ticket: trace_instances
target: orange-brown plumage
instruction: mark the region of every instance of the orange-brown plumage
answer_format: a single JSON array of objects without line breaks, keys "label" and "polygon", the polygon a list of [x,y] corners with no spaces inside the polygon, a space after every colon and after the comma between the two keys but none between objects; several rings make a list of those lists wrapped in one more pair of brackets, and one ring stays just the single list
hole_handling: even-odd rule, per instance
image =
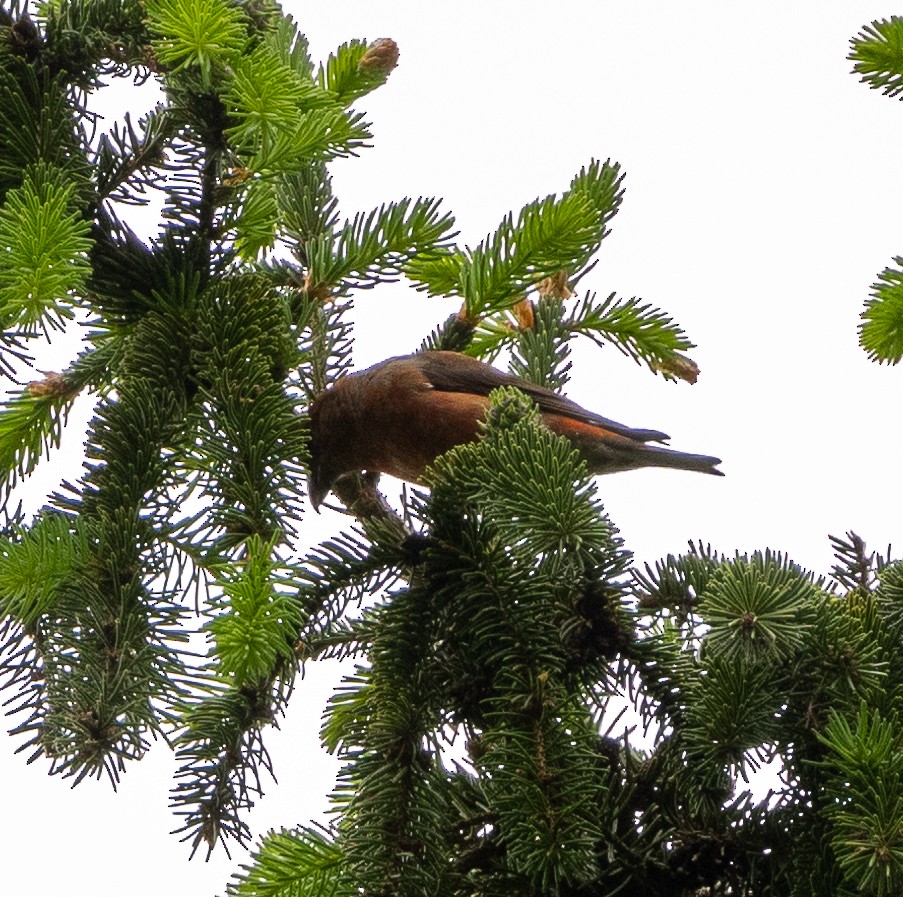
[{"label": "orange-brown plumage", "polygon": [[647,466],[669,467],[722,475],[715,467],[721,460],[710,456],[687,454],[647,443],[669,438],[659,431],[631,429],[587,410],[564,397],[457,352],[435,351],[391,358],[365,370],[343,377],[311,404],[311,465],[309,492],[313,507],[318,507],[337,478],[343,474],[365,470],[382,472],[413,482],[420,482],[424,469],[439,456],[456,445],[476,440],[492,390],[501,386],[517,386],[538,404],[544,424],[573,443],[594,473],[605,473]]}]

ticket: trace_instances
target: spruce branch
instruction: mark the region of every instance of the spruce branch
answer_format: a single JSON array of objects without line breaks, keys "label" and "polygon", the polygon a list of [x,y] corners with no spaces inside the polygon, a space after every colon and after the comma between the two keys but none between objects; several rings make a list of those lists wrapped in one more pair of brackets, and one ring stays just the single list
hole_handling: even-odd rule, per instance
[{"label": "spruce branch", "polygon": [[725,557],[712,550],[711,545],[695,544],[691,542],[687,553],[679,556],[670,555],[651,566],[645,563],[643,571],[633,569],[634,591],[640,609],[653,609],[670,608],[677,611],[693,612],[711,576]]},{"label": "spruce branch", "polygon": [[779,737],[780,700],[773,686],[778,669],[759,663],[750,663],[741,657],[719,657],[706,665],[706,676],[694,677],[686,692],[687,712],[681,732],[682,739],[694,755],[688,763],[698,762],[703,755],[709,755],[711,765],[721,767],[733,766],[742,770],[746,762],[747,752]]},{"label": "spruce branch", "polygon": [[262,41],[273,50],[279,58],[291,68],[293,72],[305,81],[314,81],[314,66],[309,54],[309,45],[306,35],[300,32],[290,17],[279,15],[278,4],[272,3],[272,14],[268,19]]},{"label": "spruce branch", "polygon": [[287,309],[281,297],[268,291],[265,279],[250,276],[211,286],[201,301],[194,355],[207,413],[200,421],[194,452],[195,461],[205,473],[204,489],[213,509],[211,523],[218,532],[214,551],[228,553],[240,547],[248,537],[256,535],[267,541],[279,534],[291,534],[301,514],[301,472],[296,460],[306,456],[304,428],[285,389],[284,378],[295,360],[295,349],[286,337]]},{"label": "spruce branch", "polygon": [[413,282],[416,288],[434,296],[445,295],[456,296],[460,295],[460,280],[463,272],[470,262],[470,253],[462,249],[451,248],[447,251],[434,256],[418,257],[410,260],[406,266],[405,273]]},{"label": "spruce branch", "polygon": [[506,216],[496,231],[472,252],[469,262],[459,274],[457,290],[464,297],[467,317],[474,319],[507,307],[527,289],[564,268],[576,257],[590,253],[598,245],[601,215],[584,193],[576,192],[557,199],[553,196],[527,205],[521,210],[516,223],[511,215]]},{"label": "spruce branch", "polygon": [[88,190],[89,176],[82,145],[88,140],[80,124],[84,111],[83,107],[70,99],[68,82],[62,74],[53,74],[46,68],[24,64],[18,60],[10,60],[11,64],[0,67],[0,143],[3,151],[0,157],[0,197],[4,196],[7,190],[21,185],[24,171],[42,162],[67,174],[70,181],[76,185],[78,204],[85,204],[91,198]]},{"label": "spruce branch", "polygon": [[88,547],[83,533],[72,519],[61,514],[45,513],[28,529],[17,525],[0,543],[0,613],[11,618],[26,632],[37,632],[41,617],[50,611],[62,588],[84,560]]},{"label": "spruce branch", "polygon": [[143,339],[131,344],[123,366],[141,371],[121,387],[116,402],[102,401],[89,438],[88,454],[92,460],[79,496],[61,502],[70,513],[79,513],[78,526],[89,548],[79,559],[40,626],[35,646],[43,675],[25,704],[30,714],[13,732],[30,736],[25,746],[40,748],[54,760],[53,771],[80,778],[105,772],[114,784],[128,761],[141,756],[147,748],[146,734],[161,729],[160,710],[180,692],[186,677],[180,647],[186,636],[179,631],[180,612],[164,591],[149,584],[168,581],[168,555],[155,549],[152,528],[142,513],[158,486],[161,469],[160,445],[175,441],[182,405],[168,382],[174,367],[172,322],[153,316],[141,321]]},{"label": "spruce branch", "polygon": [[372,288],[380,283],[396,281],[412,258],[443,252],[454,235],[449,233],[455,221],[450,214],[439,212],[439,201],[421,197],[413,201],[407,198],[398,202],[383,205],[367,213],[360,213],[337,232],[331,241],[310,242],[303,249],[312,283],[336,290],[341,294],[352,290]]},{"label": "spruce branch", "polygon": [[[607,225],[617,212],[623,199],[624,192],[623,183],[624,176],[619,164],[608,159],[603,164],[593,158],[588,166],[583,167],[570,183],[570,191],[586,193],[601,215],[603,227],[599,240],[604,239],[610,232]],[[583,267],[584,262],[570,269],[576,272]]]},{"label": "spruce branch", "polygon": [[511,372],[541,386],[559,391],[567,384],[571,364],[569,360],[569,331],[563,322],[564,312],[561,300],[545,295],[534,306],[531,302],[528,306],[529,318],[518,332],[510,366]]},{"label": "spruce branch", "polygon": [[159,0],[147,0],[147,14],[156,61],[174,74],[184,71],[199,74],[201,87],[208,89],[212,86],[214,71],[221,70],[238,59],[247,45],[247,20],[241,8],[223,0],[176,0],[170,3]]},{"label": "spruce branch", "polygon": [[46,40],[44,56],[49,69],[63,72],[68,79],[85,90],[96,88],[105,76],[123,77],[135,74],[139,80],[147,77],[149,35],[146,26],[143,4],[137,0],[54,0],[40,5]]},{"label": "spruce branch", "polygon": [[218,676],[240,689],[266,679],[280,663],[291,663],[294,659],[294,642],[302,621],[299,607],[286,590],[274,558],[275,540],[266,545],[256,534],[246,542],[246,553],[242,560],[211,565],[210,569],[219,595],[211,607],[212,619],[204,626],[212,635]]},{"label": "spruce branch", "polygon": [[851,50],[847,58],[854,62],[854,72],[861,75],[861,80],[874,89],[881,89],[887,96],[897,96],[903,89],[903,18],[893,15],[890,19],[878,20],[863,28],[857,36],[851,39]]},{"label": "spruce branch", "polygon": [[233,78],[226,101],[237,123],[230,131],[230,140],[247,154],[260,160],[253,170],[265,170],[272,155],[272,148],[279,134],[302,109],[330,108],[334,106],[329,96],[317,88],[315,84],[300,74],[268,45],[263,44],[235,63]]},{"label": "spruce branch", "polygon": [[721,564],[708,581],[699,599],[698,610],[703,621],[710,627],[705,639],[706,646],[721,657],[730,658],[736,654],[761,663],[765,658],[779,660],[795,654],[805,641],[819,594],[812,575],[786,559],[782,554],[768,551],[764,553],[755,552],[749,559],[739,557]]},{"label": "spruce branch", "polygon": [[60,374],[48,373],[43,381],[34,381],[0,408],[0,491],[5,495],[21,478],[32,474],[42,456],[60,445],[64,425],[78,388],[74,388]]},{"label": "spruce branch", "polygon": [[391,881],[395,893],[416,895],[430,881],[438,879],[447,885],[453,873],[445,862],[445,844],[452,826],[449,803],[432,799],[448,787],[434,749],[426,748],[438,723],[430,684],[437,671],[428,651],[435,635],[430,610],[424,595],[418,589],[397,591],[389,602],[374,610],[381,622],[370,653],[371,665],[367,670],[360,668],[332,703],[329,724],[332,744],[348,762],[339,776],[333,799],[344,815],[339,825],[339,845],[346,859],[348,873],[359,886],[377,889]]},{"label": "spruce branch", "polygon": [[164,158],[166,142],[172,137],[173,118],[165,112],[163,105],[159,106],[141,119],[136,130],[129,113],[125,114],[122,125],[116,123],[110,133],[101,136],[93,162],[96,167],[96,186],[98,199],[109,199],[124,203],[144,204],[148,201],[144,194],[151,188],[157,189],[162,186],[163,178],[157,170]]},{"label": "spruce branch", "polygon": [[89,270],[87,255],[90,245],[87,224],[73,206],[75,186],[63,171],[45,163],[39,163],[26,169],[21,187],[9,191],[0,213],[0,244],[6,248],[0,264],[0,319],[4,330],[16,328],[28,337],[50,326],[59,326],[62,320],[71,316],[76,297],[83,287]]},{"label": "spruce branch", "polygon": [[279,40],[260,44],[255,50],[234,63],[234,73],[225,101],[236,123],[228,129],[228,135],[249,171],[262,175],[294,171],[306,159],[323,159],[352,154],[371,137],[361,114],[352,112],[333,94],[312,80],[303,65],[299,66],[290,49],[292,39],[283,34]]},{"label": "spruce branch", "polygon": [[[872,296],[866,301],[859,328],[860,344],[871,360],[896,364],[903,356],[903,273],[900,269],[903,264],[903,258],[894,257],[895,267],[886,267],[878,276],[878,281],[872,285]],[[878,20],[863,28],[857,36],[851,39],[851,50],[847,58],[854,62],[854,72],[860,75],[863,82],[891,97],[898,96],[903,90],[903,18],[893,15],[890,19]]]},{"label": "spruce branch", "polygon": [[832,577],[841,587],[850,591],[858,590],[863,594],[869,593],[876,587],[880,573],[890,559],[890,545],[885,557],[875,552],[866,553],[866,542],[853,531],[848,531],[844,537],[829,536],[837,562],[832,568],[831,573]]},{"label": "spruce branch", "polygon": [[860,892],[888,897],[903,887],[903,843],[900,832],[900,823],[903,816],[903,783],[899,773],[903,752],[895,717],[885,718],[862,702],[854,725],[840,713],[832,711],[820,740],[829,751],[822,764],[828,772],[826,787],[825,813],[830,825],[832,847],[847,884]]},{"label": "spruce branch", "polygon": [[305,290],[298,304],[300,315],[308,325],[302,329],[299,347],[301,358],[298,368],[301,378],[302,387],[308,399],[312,399],[326,388],[334,378],[348,372],[351,368],[352,332],[349,316],[352,306],[351,301],[346,299],[328,303],[323,302],[317,295]]},{"label": "spruce branch", "polygon": [[667,379],[679,378],[694,383],[698,374],[698,367],[679,353],[693,347],[681,328],[660,310],[635,298],[620,300],[613,293],[600,302],[593,293],[588,293],[565,322],[572,333],[585,335],[598,345],[611,344],[638,363],[644,362],[653,372],[660,373]]},{"label": "spruce branch", "polygon": [[262,775],[273,776],[272,761],[262,741],[262,730],[273,722],[276,714],[283,708],[291,680],[290,676],[287,683],[279,678],[240,689],[230,688],[213,677],[205,686],[206,695],[200,697],[196,694],[179,705],[177,719],[182,728],[176,741],[176,754],[183,764],[176,774],[176,783],[171,792],[171,805],[176,816],[181,817],[176,833],[184,833],[182,840],[191,842],[192,856],[202,844],[206,844],[208,857],[218,842],[225,846],[229,838],[243,845],[250,837],[250,830],[242,815],[252,806],[254,796],[262,794]]},{"label": "spruce branch", "polygon": [[872,297],[866,301],[859,330],[860,343],[872,360],[897,364],[903,356],[903,269],[903,257],[894,257],[895,267],[885,268],[878,276],[878,281],[872,287]]},{"label": "spruce branch", "polygon": [[[468,351],[472,345],[475,333],[474,325],[464,320],[461,315],[456,313],[451,315],[438,327],[433,330],[422,342],[420,346],[420,351],[440,350],[464,352]],[[482,352],[478,349],[474,352],[481,357],[491,357],[489,353]]]},{"label": "spruce branch", "polygon": [[243,864],[241,873],[234,875],[228,887],[229,897],[328,897],[351,897],[353,889],[344,872],[345,858],[336,844],[332,833],[327,829],[301,828],[268,832],[252,855],[250,864]]},{"label": "spruce branch", "polygon": [[384,37],[369,44],[364,41],[354,40],[342,45],[334,54],[330,54],[325,65],[320,67],[317,77],[319,85],[344,106],[348,106],[357,99],[383,84],[397,64],[399,55],[398,46],[390,39]]},{"label": "spruce branch", "polygon": [[903,635],[903,564],[896,562],[892,563],[888,562],[881,568],[877,593],[881,611],[885,618],[892,633],[898,633]]},{"label": "spruce branch", "polygon": [[807,645],[800,666],[800,684],[806,683],[802,693],[807,695],[806,717],[812,728],[818,729],[825,721],[824,717],[830,707],[856,705],[862,698],[879,707],[887,700],[894,701],[894,689],[888,685],[888,665],[890,660],[886,633],[880,619],[873,597],[852,595],[840,600],[825,597],[814,620],[812,639]]},{"label": "spruce branch", "polygon": [[333,193],[331,178],[323,161],[310,161],[293,172],[284,174],[279,180],[276,194],[284,229],[289,242],[301,265],[308,268],[309,260],[304,250],[304,244],[317,238],[334,239],[335,229],[339,219],[338,202]]}]

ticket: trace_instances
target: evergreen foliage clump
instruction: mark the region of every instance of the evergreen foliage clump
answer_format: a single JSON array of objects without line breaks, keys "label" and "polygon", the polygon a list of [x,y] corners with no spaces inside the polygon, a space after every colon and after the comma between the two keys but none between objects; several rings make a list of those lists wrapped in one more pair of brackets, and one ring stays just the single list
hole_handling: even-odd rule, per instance
[{"label": "evergreen foliage clump", "polygon": [[[866,303],[859,329],[861,344],[872,360],[897,364],[903,357],[903,257],[894,257],[894,266],[885,268],[878,276],[878,280],[872,287],[872,296]],[[852,39],[849,57],[854,63],[854,71],[861,76],[863,82],[891,97],[899,96],[903,88],[903,17],[893,16],[889,19],[876,21],[865,27]]]},{"label": "evergreen foliage clump", "polygon": [[[321,738],[342,762],[331,826],[296,825],[264,836],[229,892],[244,897],[318,895],[891,895],[903,892],[902,564],[868,551],[855,533],[835,540],[837,566],[819,577],[775,550],[724,554],[703,543],[651,565],[637,565],[602,506],[597,485],[569,444],[543,427],[533,404],[515,389],[494,392],[479,441],[446,453],[395,511],[366,474],[345,476],[335,491],[355,521],[332,539],[305,549],[307,402],[351,368],[351,304],[358,292],[404,278],[430,296],[454,297],[460,310],[425,336],[422,346],[493,358],[504,352],[516,374],[557,390],[569,381],[571,345],[580,336],[616,349],[667,379],[696,380],[690,340],[666,313],[641,300],[574,290],[589,272],[623,198],[622,171],[613,161],[587,163],[563,192],[529,202],[472,249],[456,244],[453,217],[433,198],[399,198],[343,222],[327,166],[368,146],[371,131],[354,103],[385,82],[399,57],[393,41],[349,41],[316,66],[303,36],[272,0],[47,0],[32,18],[20,2],[0,6],[0,365],[11,382],[30,367],[34,342],[66,326],[84,326],[84,349],[65,370],[16,386],[0,412],[2,671],[20,721],[13,733],[29,757],[47,756],[63,776],[118,778],[159,733],[172,741],[181,763],[171,800],[191,850],[251,839],[245,812],[272,772],[265,742],[270,724],[305,692],[296,681],[301,664],[339,656],[357,661],[327,708]],[[14,491],[59,441],[71,404],[84,392],[96,397],[83,479],[66,485],[33,520],[13,508]],[[144,117],[94,135],[88,100],[104,79],[158,79],[165,99]],[[876,23],[853,44],[857,63],[876,86],[898,90],[899,24]],[[862,331],[869,352],[895,361],[892,291],[876,298]],[[147,244],[118,216],[124,203],[143,203],[151,190],[165,192],[164,221]],[[781,768],[781,788],[755,802],[745,782],[765,762]],[[632,703],[653,744],[643,750],[617,716]],[[188,652],[195,599],[210,646],[205,659]]]}]

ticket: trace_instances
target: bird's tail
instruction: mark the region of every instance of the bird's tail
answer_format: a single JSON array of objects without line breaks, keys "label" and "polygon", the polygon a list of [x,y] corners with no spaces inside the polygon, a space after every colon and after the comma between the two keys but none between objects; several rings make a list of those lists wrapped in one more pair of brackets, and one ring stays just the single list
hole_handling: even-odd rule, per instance
[{"label": "bird's tail", "polygon": [[723,472],[716,467],[722,462],[719,458],[705,455],[686,453],[660,446],[644,445],[635,450],[639,462],[636,467],[651,466],[695,471],[720,476],[725,476]]},{"label": "bird's tail", "polygon": [[696,471],[719,476],[725,475],[716,466],[721,463],[719,458],[711,456],[685,453],[659,445],[651,444],[646,439],[667,439],[666,434],[657,431],[631,430],[616,432],[582,421],[555,415],[545,415],[543,419],[549,428],[567,438],[577,449],[595,475],[648,467],[660,467]]}]

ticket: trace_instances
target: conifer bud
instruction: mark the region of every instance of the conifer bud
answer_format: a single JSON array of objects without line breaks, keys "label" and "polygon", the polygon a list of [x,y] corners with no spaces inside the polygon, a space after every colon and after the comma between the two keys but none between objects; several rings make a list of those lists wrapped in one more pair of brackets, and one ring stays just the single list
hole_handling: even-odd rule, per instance
[{"label": "conifer bud", "polygon": [[397,66],[399,57],[399,49],[395,41],[390,38],[382,38],[372,41],[360,61],[359,68],[372,73],[386,76]]},{"label": "conifer bud", "polygon": [[525,298],[520,301],[512,307],[512,312],[521,330],[533,330],[535,323],[535,316],[533,303],[529,300]]},{"label": "conifer bud", "polygon": [[79,390],[67,382],[64,376],[56,372],[44,372],[44,379],[27,383],[27,391],[30,396],[36,398],[48,397],[52,399],[61,399],[68,400],[78,394]]},{"label": "conifer bud", "polygon": [[574,292],[571,288],[568,281],[568,272],[564,268],[555,274],[540,281],[537,286],[539,292],[541,296],[559,299],[567,299],[573,296]]},{"label": "conifer bud", "polygon": [[676,352],[667,358],[654,363],[654,369],[668,376],[675,377],[692,384],[697,381],[700,370],[695,361],[688,357]]}]

